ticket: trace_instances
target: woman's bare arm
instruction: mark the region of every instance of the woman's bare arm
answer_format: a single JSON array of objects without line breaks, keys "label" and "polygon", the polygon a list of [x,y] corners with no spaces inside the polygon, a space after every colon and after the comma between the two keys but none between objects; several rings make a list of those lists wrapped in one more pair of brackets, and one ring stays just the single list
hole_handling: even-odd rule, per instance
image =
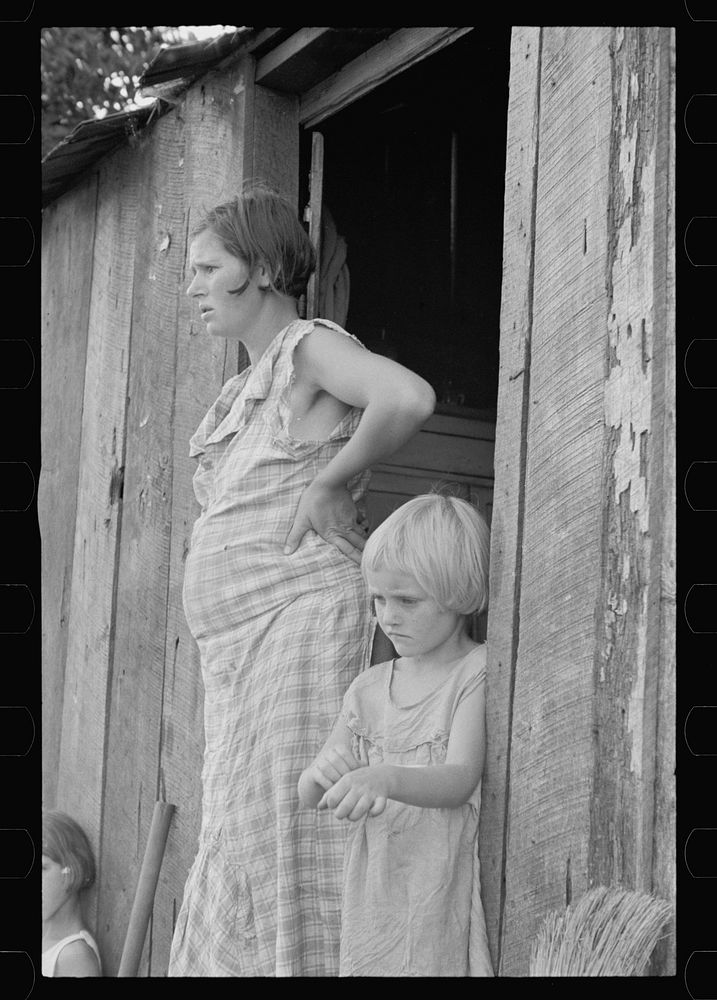
[{"label": "woman's bare arm", "polygon": [[297,378],[319,391],[327,392],[348,405],[359,407],[364,411],[354,435],[308,487],[301,499],[294,523],[286,541],[287,552],[294,551],[306,531],[312,528],[358,563],[364,539],[356,532],[355,511],[345,486],[356,475],[392,454],[415,434],[432,413],[435,406],[435,393],[426,381],[394,361],[366,350],[342,334],[318,327],[298,344],[295,359]]}]

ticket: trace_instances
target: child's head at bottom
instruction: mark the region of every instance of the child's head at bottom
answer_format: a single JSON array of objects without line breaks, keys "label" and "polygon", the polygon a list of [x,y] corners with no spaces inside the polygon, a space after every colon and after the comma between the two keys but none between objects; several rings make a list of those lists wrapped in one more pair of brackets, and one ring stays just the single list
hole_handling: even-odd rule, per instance
[{"label": "child's head at bottom", "polygon": [[89,840],[80,826],[72,817],[58,810],[43,811],[42,840],[43,861],[47,860],[48,874],[53,876],[61,889],[60,896],[69,896],[89,888],[95,880],[95,860]]},{"label": "child's head at bottom", "polygon": [[411,577],[426,594],[442,609],[466,617],[486,610],[488,601],[488,573],[490,538],[489,529],[483,516],[468,502],[459,498],[437,494],[418,495],[400,507],[375,529],[364,547],[361,566],[364,577],[369,582],[373,574],[388,571]]}]

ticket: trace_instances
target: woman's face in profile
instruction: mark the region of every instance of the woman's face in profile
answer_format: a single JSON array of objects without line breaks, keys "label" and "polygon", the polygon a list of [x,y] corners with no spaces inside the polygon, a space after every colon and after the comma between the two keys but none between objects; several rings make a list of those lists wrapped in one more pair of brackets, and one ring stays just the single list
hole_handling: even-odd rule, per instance
[{"label": "woman's face in profile", "polygon": [[249,269],[245,263],[227,251],[219,237],[212,230],[204,230],[195,237],[190,246],[189,263],[192,278],[186,293],[197,303],[202,319],[211,335],[239,339],[255,317],[262,302],[262,294],[257,287],[256,279],[250,280]]}]

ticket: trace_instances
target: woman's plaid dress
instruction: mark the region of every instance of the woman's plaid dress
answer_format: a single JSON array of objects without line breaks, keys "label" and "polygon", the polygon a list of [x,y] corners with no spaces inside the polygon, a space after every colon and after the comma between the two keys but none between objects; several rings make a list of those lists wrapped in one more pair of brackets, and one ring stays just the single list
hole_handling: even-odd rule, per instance
[{"label": "woman's plaid dress", "polygon": [[[350,682],[369,662],[374,627],[359,567],[311,530],[289,557],[282,552],[302,491],[354,433],[362,411],[351,409],[325,441],[303,441],[290,436],[288,400],[293,374],[293,351],[301,338],[312,331],[315,321],[297,320],[280,332],[256,365],[228,381],[192,439],[190,454],[200,459],[193,486],[202,511],[194,527],[185,571],[184,604],[188,624],[200,650],[205,692],[205,751],[203,771],[203,813],[198,852],[188,877],[172,943],[169,976],[334,976],[338,971],[340,892],[345,830],[329,812],[299,809],[297,779],[328,736]],[[369,482],[367,472],[350,483],[351,494],[360,505]],[[322,324],[349,336],[334,324],[317,319]]]}]

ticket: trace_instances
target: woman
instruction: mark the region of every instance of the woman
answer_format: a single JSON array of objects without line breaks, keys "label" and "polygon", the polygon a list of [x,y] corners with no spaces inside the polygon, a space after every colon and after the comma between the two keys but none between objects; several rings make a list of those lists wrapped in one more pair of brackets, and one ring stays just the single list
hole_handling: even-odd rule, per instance
[{"label": "woman", "polygon": [[241,340],[250,356],[251,367],[228,381],[189,444],[199,463],[193,486],[202,511],[195,525],[185,569],[184,602],[188,623],[200,649],[205,692],[205,755],[203,773],[203,814],[198,853],[190,872],[175,929],[169,971],[172,976],[332,976],[338,972],[340,885],[344,832],[333,817],[299,811],[295,790],[299,774],[328,734],[348,684],[370,661],[375,627],[358,565],[367,530],[363,506],[370,466],[388,456],[413,435],[434,409],[435,397],[427,383],[395,362],[371,353],[333,322],[299,319],[297,302],[314,267],[314,251],[289,202],[261,187],[212,210],[194,232],[190,248],[191,283],[186,291],[196,302],[209,334]]}]

